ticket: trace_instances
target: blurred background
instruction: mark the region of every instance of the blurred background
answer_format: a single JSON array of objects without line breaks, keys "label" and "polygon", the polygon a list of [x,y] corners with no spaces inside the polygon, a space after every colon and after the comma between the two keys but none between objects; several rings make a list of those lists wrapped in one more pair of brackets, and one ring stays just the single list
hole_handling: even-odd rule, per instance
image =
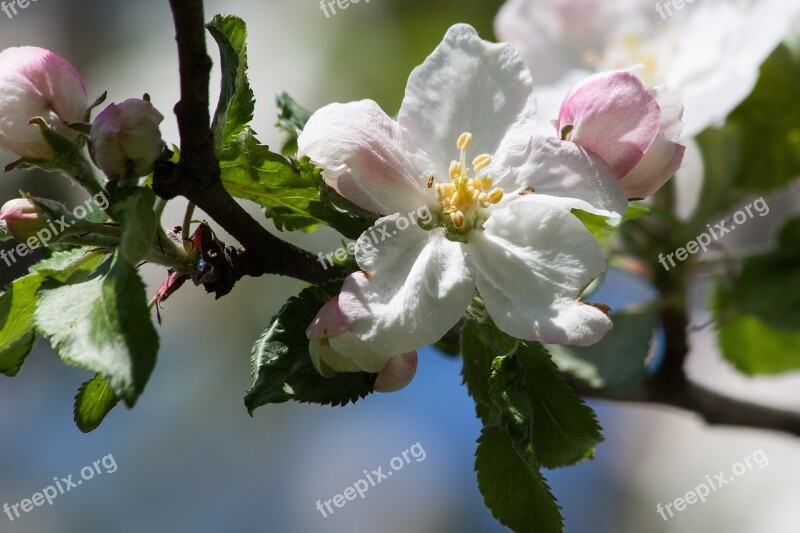
[{"label": "blurred background", "polygon": [[[118,471],[101,475],[12,522],[0,513],[0,533],[90,533],[155,531],[469,533],[503,531],[483,505],[473,470],[473,456],[480,425],[460,377],[460,361],[431,349],[422,350],[417,378],[400,393],[372,396],[351,407],[335,408],[291,404],[259,408],[250,419],[241,400],[250,383],[249,349],[277,310],[299,285],[291,280],[269,277],[243,280],[230,295],[216,302],[199,288],[186,286],[166,303],[159,363],[135,410],[115,409],[97,431],[84,436],[72,422],[72,397],[90,374],[64,365],[41,340],[16,379],[0,378],[0,505],[17,503],[62,477],[78,477],[81,468],[112,453]],[[593,402],[606,436],[593,461],[546,474],[564,510],[569,533],[689,532],[788,533],[800,532],[800,441],[779,434],[707,427],[691,415],[662,409]],[[327,18],[316,0],[239,0],[206,2],[207,19],[217,12],[239,14],[249,23],[250,78],[259,103],[254,126],[263,142],[278,147],[273,96],[284,89],[310,110],[330,102],[372,98],[393,115],[399,108],[408,74],[435,46],[452,23],[468,22],[488,39],[500,1],[365,0]],[[9,20],[0,13],[0,49],[23,44],[47,47],[68,58],[83,75],[91,100],[106,90],[114,102],[148,93],[166,117],[161,129],[167,142],[179,142],[171,108],[178,98],[177,57],[167,1],[38,0]],[[745,380],[718,356],[710,330],[701,328],[692,336],[691,377],[714,388],[776,406],[800,410],[800,377]],[[760,449],[770,461],[666,522],[656,511],[657,503],[665,504]],[[329,499],[363,476],[417,443],[426,451],[425,461],[413,463],[325,519],[316,508],[316,501]],[[15,171],[0,179],[0,199],[10,199],[20,189],[76,205],[84,199],[59,176]],[[774,212],[735,237],[746,244],[762,244],[779,224],[781,211],[798,210],[797,197],[767,198]],[[617,306],[648,297],[648,287],[615,271],[596,299]],[[337,234],[324,232],[284,236],[313,251],[331,251],[338,246]],[[175,200],[164,215],[166,225],[179,225],[185,204]],[[144,268],[151,295],[166,276],[160,269]],[[21,263],[12,268],[0,267],[2,285],[27,268]],[[697,284],[697,309],[702,311],[705,286]]]}]

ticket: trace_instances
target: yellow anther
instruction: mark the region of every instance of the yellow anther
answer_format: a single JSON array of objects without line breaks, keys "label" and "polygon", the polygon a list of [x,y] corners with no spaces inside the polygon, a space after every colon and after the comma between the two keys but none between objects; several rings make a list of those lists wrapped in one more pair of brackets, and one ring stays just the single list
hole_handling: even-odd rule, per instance
[{"label": "yellow anther", "polygon": [[461,164],[457,161],[453,160],[450,164],[449,171],[449,175],[451,179],[455,179],[459,177],[463,171]]},{"label": "yellow anther", "polygon": [[457,147],[460,151],[464,152],[469,150],[473,138],[472,134],[468,132],[463,132],[459,137],[457,141]]},{"label": "yellow anther", "polygon": [[492,161],[492,157],[487,154],[483,154],[473,159],[473,168],[476,173],[487,167]]},{"label": "yellow anther", "polygon": [[463,212],[459,211],[455,211],[450,214],[451,219],[453,223],[457,228],[461,228],[464,226],[464,222],[465,218]]},{"label": "yellow anther", "polygon": [[466,230],[474,226],[481,215],[475,211],[489,207],[503,199],[503,190],[499,188],[493,188],[493,178],[489,175],[478,177],[477,173],[489,166],[492,162],[492,157],[488,154],[482,154],[473,159],[471,168],[467,166],[466,153],[470,148],[473,138],[469,132],[465,132],[458,138],[457,146],[461,153],[459,159],[451,161],[448,173],[451,180],[447,183],[436,183],[429,175],[428,183],[430,188],[435,187],[437,199],[441,204],[444,215],[450,217],[450,221],[456,229],[462,229]]},{"label": "yellow anther", "polygon": [[504,193],[503,189],[499,188],[495,188],[488,193],[488,197],[489,201],[493,204],[497,204],[502,200]]}]

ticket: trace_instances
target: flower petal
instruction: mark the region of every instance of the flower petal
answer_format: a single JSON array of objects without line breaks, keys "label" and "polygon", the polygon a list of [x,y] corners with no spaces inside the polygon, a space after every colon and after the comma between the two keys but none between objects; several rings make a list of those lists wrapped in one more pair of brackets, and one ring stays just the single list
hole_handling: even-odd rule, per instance
[{"label": "flower petal", "polygon": [[664,133],[659,133],[651,146],[633,170],[620,180],[620,184],[629,198],[644,198],[654,193],[664,185],[676,172],[681,167],[686,147],[677,143],[668,140]]},{"label": "flower petal", "polygon": [[366,271],[353,274],[346,279],[339,298],[340,308],[347,319],[350,331],[367,343],[373,351],[386,356],[409,352],[439,340],[461,317],[472,297],[474,286],[471,270],[468,266],[465,245],[447,240],[441,227],[428,232],[415,225],[403,229],[403,217],[393,215],[379,220],[373,228],[362,235],[357,244],[356,257],[361,268]]},{"label": "flower petal", "polygon": [[657,102],[635,74],[626,70],[592,75],[573,89],[565,99],[560,110],[557,128],[560,136],[569,125],[573,128],[567,139],[597,154],[607,162],[617,177],[621,178],[634,168],[654,140],[659,130],[661,113]]},{"label": "flower petal", "polygon": [[388,393],[400,390],[410,383],[415,376],[418,364],[418,357],[416,352],[411,352],[393,357],[388,361],[383,369],[379,372],[374,385],[374,390],[378,392]]},{"label": "flower petal", "polygon": [[524,151],[535,124],[536,103],[533,93],[530,73],[519,55],[510,44],[496,44],[481,40],[475,30],[468,25],[458,24],[449,29],[442,42],[424,62],[411,73],[398,119],[401,128],[404,147],[418,157],[421,165],[427,163],[433,167],[424,169],[441,178],[447,178],[449,162],[458,158],[457,139],[464,132],[471,132],[474,138],[470,152],[475,155],[486,153],[493,156],[496,169],[506,167],[505,156]]},{"label": "flower petal", "polygon": [[468,245],[476,273],[476,282],[489,314],[501,330],[517,338],[555,344],[588,345],[598,341],[611,327],[611,321],[603,312],[578,300],[583,289],[606,269],[603,255],[595,239],[575,217],[568,212],[540,201],[534,194],[518,200],[492,214],[486,223],[484,231],[472,234]]},{"label": "flower petal", "polygon": [[536,136],[531,139],[526,159],[511,170],[496,184],[507,191],[509,199],[514,199],[518,190],[532,188],[536,193],[553,197],[551,203],[556,203],[566,209],[575,208],[602,215],[612,215],[621,216],[627,208],[627,197],[607,164],[598,156],[576,144],[551,138]]},{"label": "flower petal", "polygon": [[326,180],[345,197],[360,207],[374,213],[386,215],[418,208],[425,203],[422,175],[417,171],[407,155],[400,147],[397,123],[390,119],[375,102],[367,100],[345,104],[331,104],[322,108],[313,114],[298,139],[298,156],[307,156],[324,169]]}]

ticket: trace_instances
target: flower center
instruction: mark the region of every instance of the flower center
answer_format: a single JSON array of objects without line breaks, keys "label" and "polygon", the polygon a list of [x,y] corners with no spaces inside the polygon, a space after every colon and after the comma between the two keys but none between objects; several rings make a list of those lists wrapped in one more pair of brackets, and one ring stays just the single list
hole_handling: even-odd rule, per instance
[{"label": "flower center", "polygon": [[451,161],[449,168],[450,183],[437,183],[432,180],[431,185],[435,184],[436,196],[443,209],[443,214],[449,217],[449,221],[456,230],[463,231],[468,230],[475,226],[482,209],[498,203],[503,199],[504,190],[498,187],[493,187],[494,183],[491,175],[481,175],[482,171],[492,162],[492,157],[487,154],[482,154],[473,159],[471,168],[466,165],[466,157],[472,141],[472,133],[464,132],[458,139],[456,145],[460,153],[460,159]]}]

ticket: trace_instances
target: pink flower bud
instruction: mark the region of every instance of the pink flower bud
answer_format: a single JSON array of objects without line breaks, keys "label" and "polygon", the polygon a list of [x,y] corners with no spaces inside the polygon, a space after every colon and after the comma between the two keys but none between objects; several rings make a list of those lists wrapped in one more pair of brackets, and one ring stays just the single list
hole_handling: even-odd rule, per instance
[{"label": "pink flower bud", "polygon": [[306,331],[306,335],[310,339],[309,350],[314,367],[323,377],[333,377],[339,372],[365,372],[377,374],[374,389],[379,392],[391,392],[402,389],[413,379],[417,366],[417,353],[412,352],[387,358],[376,353],[366,344],[349,331],[346,321],[339,307],[338,296],[327,301]]},{"label": "pink flower bud", "polygon": [[8,201],[4,204],[0,210],[0,220],[5,222],[9,231],[17,241],[24,242],[41,230],[46,228],[48,223],[45,212],[27,199],[21,198]]},{"label": "pink flower bud", "polygon": [[39,128],[29,124],[30,118],[42,117],[54,131],[65,137],[73,138],[79,135],[66,125],[84,120],[88,105],[88,97],[80,75],[67,60],[52,52],[41,48],[26,46],[5,49],[0,54],[0,147],[16,157],[39,158],[48,158],[52,156],[52,149],[43,137]]},{"label": "pink flower bud", "polygon": [[629,198],[641,198],[654,193],[679,169],[686,147],[677,143],[683,127],[681,120],[683,106],[674,93],[665,87],[647,89],[633,71],[616,71],[596,74],[581,82],[567,95],[560,109],[557,127],[560,138],[577,144],[601,157],[610,166]]},{"label": "pink flower bud", "polygon": [[159,126],[164,117],[148,101],[137,99],[129,99],[119,104],[110,104],[95,119],[90,132],[90,149],[95,164],[109,177],[142,177],[151,173],[155,162],[162,154],[164,147]]}]

